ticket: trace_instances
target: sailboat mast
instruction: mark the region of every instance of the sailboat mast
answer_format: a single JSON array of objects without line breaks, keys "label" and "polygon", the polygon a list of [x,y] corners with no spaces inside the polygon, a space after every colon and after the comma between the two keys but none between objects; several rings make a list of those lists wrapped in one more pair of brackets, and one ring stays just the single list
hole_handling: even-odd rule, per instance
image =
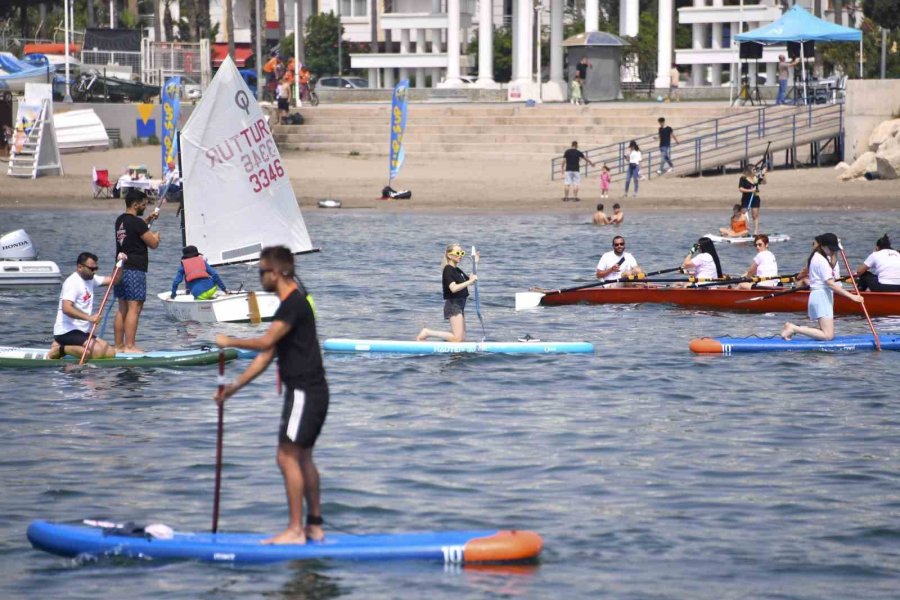
[{"label": "sailboat mast", "polygon": [[182,202],[179,210],[181,218],[180,220],[182,243],[182,247],[186,246],[185,212],[184,207],[185,189],[183,177],[184,173],[182,165],[181,140],[180,142],[181,131],[177,129],[176,134],[177,153],[178,163],[178,172],[181,179],[182,195]]}]

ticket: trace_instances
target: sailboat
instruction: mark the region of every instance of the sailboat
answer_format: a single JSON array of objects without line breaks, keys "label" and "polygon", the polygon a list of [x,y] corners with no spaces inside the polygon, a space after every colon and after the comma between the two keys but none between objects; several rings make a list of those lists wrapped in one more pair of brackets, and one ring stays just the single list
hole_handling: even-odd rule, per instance
[{"label": "sailboat", "polygon": [[[180,134],[179,155],[183,183],[182,244],[196,246],[211,266],[231,265],[258,261],[261,250],[266,246],[285,245],[295,254],[317,251],[313,247],[295,195],[267,121],[260,108],[230,57],[226,58]],[[224,294],[209,300],[196,300],[181,289],[173,300],[169,291],[158,294],[169,317],[181,321],[218,322],[252,322],[271,319],[280,302],[276,294],[262,291]],[[222,277],[228,283],[227,273]]]}]

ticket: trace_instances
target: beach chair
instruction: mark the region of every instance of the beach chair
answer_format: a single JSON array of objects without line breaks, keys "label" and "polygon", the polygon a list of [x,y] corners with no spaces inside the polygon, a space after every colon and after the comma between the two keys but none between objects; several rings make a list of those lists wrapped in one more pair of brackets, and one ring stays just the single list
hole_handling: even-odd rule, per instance
[{"label": "beach chair", "polygon": [[92,180],[93,198],[112,198],[112,191],[114,184],[109,181],[109,170],[99,170],[93,167],[92,174]]}]

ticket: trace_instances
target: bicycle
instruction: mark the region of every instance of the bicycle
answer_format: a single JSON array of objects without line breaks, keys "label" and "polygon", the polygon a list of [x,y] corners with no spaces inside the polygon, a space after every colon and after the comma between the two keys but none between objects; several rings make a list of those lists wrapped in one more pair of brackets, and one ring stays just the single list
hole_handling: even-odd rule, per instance
[{"label": "bicycle", "polygon": [[[307,101],[311,106],[316,107],[319,103],[319,98],[315,86],[315,76],[311,77],[306,89]],[[301,99],[302,97],[302,90],[301,92]]]}]

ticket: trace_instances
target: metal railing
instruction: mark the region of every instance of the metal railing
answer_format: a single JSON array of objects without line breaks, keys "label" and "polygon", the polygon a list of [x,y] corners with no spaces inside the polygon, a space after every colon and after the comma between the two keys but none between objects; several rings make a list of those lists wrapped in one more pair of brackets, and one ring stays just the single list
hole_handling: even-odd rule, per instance
[{"label": "metal railing", "polygon": [[[689,174],[724,164],[750,161],[751,152],[762,152],[758,145],[772,142],[775,150],[796,147],[798,143],[803,144],[836,138],[836,148],[840,147],[844,126],[843,104],[811,105],[798,108],[783,106],[765,106],[758,109],[708,120],[678,128],[674,133],[680,142],[671,146],[671,159],[680,175]],[[581,170],[585,177],[598,171],[606,164],[613,180],[626,175],[628,166],[628,149],[631,139],[587,150],[585,154],[596,166],[584,165]],[[655,134],[632,139],[642,148],[641,174],[649,179],[662,168],[662,158]],[[562,178],[563,157],[557,157],[551,160],[551,180]]]}]

